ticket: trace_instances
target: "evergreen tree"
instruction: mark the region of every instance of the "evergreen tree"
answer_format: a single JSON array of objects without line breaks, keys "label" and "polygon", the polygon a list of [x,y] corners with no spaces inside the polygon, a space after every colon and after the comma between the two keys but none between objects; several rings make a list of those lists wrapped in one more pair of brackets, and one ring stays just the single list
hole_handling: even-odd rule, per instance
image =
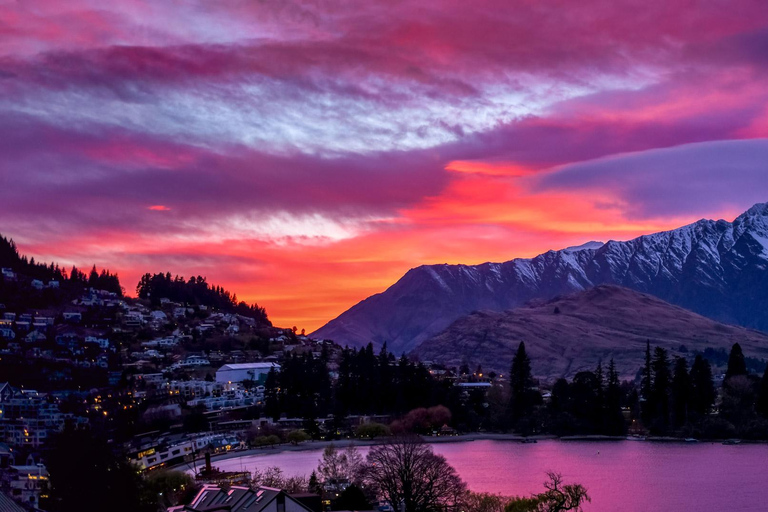
[{"label": "evergreen tree", "polygon": [[747,370],[744,355],[739,344],[735,343],[732,348],[729,356],[727,369],[724,381],[724,385],[727,385],[728,380],[732,377],[743,375],[747,375]]},{"label": "evergreen tree", "polygon": [[690,376],[691,384],[691,398],[690,411],[702,416],[707,414],[714,403],[716,396],[716,392],[712,376],[711,368],[709,362],[700,355],[697,355],[691,368]]},{"label": "evergreen tree", "polygon": [[768,364],[759,384],[758,395],[756,403],[756,410],[758,414],[765,418],[768,418]]},{"label": "evergreen tree", "polygon": [[315,470],[313,470],[309,478],[308,483],[308,488],[309,492],[317,494],[321,496],[323,495],[323,491],[322,486],[319,481]]},{"label": "evergreen tree", "polygon": [[265,415],[276,420],[280,417],[281,406],[279,398],[278,387],[278,377],[273,367],[268,373],[265,383]]},{"label": "evergreen tree", "polygon": [[652,381],[652,370],[651,357],[650,342],[648,339],[646,343],[645,362],[642,371],[641,387],[640,392],[645,402],[641,412],[641,416],[644,423],[647,425],[649,424],[653,415],[654,406],[653,404]]},{"label": "evergreen tree", "polygon": [[653,378],[651,393],[653,409],[652,424],[664,431],[669,424],[669,401],[670,381],[669,358],[666,350],[661,347],[656,347],[654,351],[654,357],[652,362]]},{"label": "evergreen tree", "polygon": [[512,362],[510,373],[511,400],[510,402],[512,418],[517,421],[530,411],[531,405],[528,392],[532,383],[531,362],[526,352],[524,342],[521,342],[515,355]]},{"label": "evergreen tree", "polygon": [[605,395],[604,391],[605,382],[605,378],[602,366],[602,361],[599,360],[595,371],[596,389],[596,405],[597,416],[595,419],[598,425],[605,425]]},{"label": "evergreen tree", "polygon": [[616,370],[614,361],[612,358],[609,363],[607,377],[607,384],[605,394],[605,433],[608,435],[622,435],[626,433],[626,426],[621,407],[622,394],[621,385],[618,374]]},{"label": "evergreen tree", "polygon": [[691,383],[686,360],[680,356],[675,362],[672,384],[672,394],[674,417],[674,425],[677,427],[683,426],[688,420],[688,414],[691,398]]}]

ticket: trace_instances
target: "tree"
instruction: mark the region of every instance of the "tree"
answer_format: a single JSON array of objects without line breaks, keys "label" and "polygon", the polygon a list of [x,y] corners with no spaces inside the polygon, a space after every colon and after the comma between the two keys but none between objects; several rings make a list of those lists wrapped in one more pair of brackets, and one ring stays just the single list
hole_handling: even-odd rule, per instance
[{"label": "tree", "polygon": [[612,358],[609,363],[607,377],[607,383],[605,395],[605,416],[604,429],[606,434],[611,435],[624,435],[626,432],[626,426],[621,407],[622,397],[621,383]]},{"label": "tree", "polygon": [[653,378],[652,389],[651,393],[653,410],[651,411],[653,420],[651,423],[661,430],[665,430],[669,422],[669,401],[670,381],[669,358],[666,350],[661,347],[656,347],[654,351],[654,357],[652,362]]},{"label": "tree", "polygon": [[510,500],[510,498],[495,494],[487,493],[481,493],[468,491],[463,499],[461,510],[464,510],[474,512],[505,512],[505,506]]},{"label": "tree", "polygon": [[308,491],[322,496],[322,492],[323,490],[321,485],[317,476],[317,471],[313,470],[309,478],[308,483]]},{"label": "tree", "polygon": [[727,369],[724,380],[724,385],[727,385],[729,379],[736,376],[747,375],[747,371],[746,364],[743,352],[739,344],[735,343],[732,347],[729,357]]},{"label": "tree", "polygon": [[158,499],[162,500],[162,505],[174,506],[180,504],[188,503],[197,491],[197,487],[192,477],[188,474],[182,471],[168,470],[159,470],[151,473],[145,480],[145,491],[142,501],[148,504],[152,504],[157,503]]},{"label": "tree", "polygon": [[296,445],[300,444],[302,442],[306,441],[310,439],[310,437],[307,433],[302,430],[293,430],[288,433],[286,438],[291,444]]},{"label": "tree", "polygon": [[513,359],[510,372],[511,399],[510,406],[513,420],[517,421],[523,416],[531,411],[531,401],[529,395],[529,389],[532,383],[531,364],[529,357],[527,355],[524,342],[521,342]]},{"label": "tree", "polygon": [[586,489],[581,484],[569,484],[563,485],[561,475],[553,472],[547,472],[548,480],[544,484],[546,492],[526,498],[516,498],[509,502],[505,508],[505,512],[548,512],[581,511],[583,503],[591,501]]},{"label": "tree", "polygon": [[281,468],[275,466],[268,467],[261,471],[258,468],[254,470],[251,481],[252,485],[257,486],[270,487],[284,490],[289,493],[299,493],[306,492],[308,488],[308,483],[306,478],[302,476],[285,477]]},{"label": "tree", "polygon": [[702,416],[706,415],[710,410],[716,399],[716,392],[712,376],[711,368],[709,362],[700,355],[697,355],[691,368],[690,376],[691,384],[691,402],[690,411]]},{"label": "tree", "polygon": [[679,357],[675,360],[674,372],[672,383],[672,395],[674,418],[674,424],[677,428],[683,426],[688,420],[688,412],[691,400],[691,390],[692,388],[685,358]]},{"label": "tree", "polygon": [[646,343],[645,362],[642,371],[641,387],[640,392],[645,401],[645,405],[642,410],[642,419],[645,424],[649,424],[653,415],[652,411],[653,407],[652,400],[652,371],[650,343],[648,339]]},{"label": "tree", "polygon": [[334,444],[330,444],[325,448],[317,470],[324,483],[330,483],[334,485],[343,482],[359,483],[361,479],[361,474],[364,466],[362,457],[354,446],[352,445],[343,450],[338,449]]},{"label": "tree", "polygon": [[767,365],[759,385],[757,401],[756,402],[756,410],[763,418],[768,418],[768,365]]},{"label": "tree", "polygon": [[374,422],[369,422],[358,427],[355,431],[356,436],[362,438],[373,439],[377,437],[385,437],[391,434],[389,427],[383,424]]},{"label": "tree", "polygon": [[144,484],[138,472],[122,457],[117,456],[110,445],[101,436],[86,430],[76,430],[68,426],[62,433],[56,435],[48,444],[46,462],[50,475],[50,504],[45,508],[52,511],[99,511],[107,509],[119,511],[157,511],[157,503],[142,503],[141,497],[146,495]]},{"label": "tree", "polygon": [[362,490],[356,485],[352,484],[341,492],[333,507],[333,510],[368,510],[371,506]]},{"label": "tree", "polygon": [[460,503],[466,492],[466,486],[454,469],[449,465],[444,457],[433,453],[432,448],[416,436],[404,436],[392,440],[386,444],[372,448],[367,457],[368,466],[365,475],[365,481],[397,511],[402,506],[406,512],[426,512],[455,506]]}]

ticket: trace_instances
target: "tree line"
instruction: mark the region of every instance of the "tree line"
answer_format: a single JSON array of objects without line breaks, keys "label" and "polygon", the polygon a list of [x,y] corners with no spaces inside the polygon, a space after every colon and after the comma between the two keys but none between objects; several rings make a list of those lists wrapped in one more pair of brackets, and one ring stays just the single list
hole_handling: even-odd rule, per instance
[{"label": "tree line", "polygon": [[317,359],[311,353],[290,355],[283,361],[280,372],[271,371],[267,376],[265,387],[265,414],[278,419],[281,415],[311,419],[331,415],[342,417],[352,414],[376,414],[401,415],[420,407],[426,407],[449,402],[450,384],[434,379],[425,366],[404,356],[397,358],[384,347],[376,355],[371,344],[362,349],[344,348],[336,366],[330,368],[329,355],[325,348]]},{"label": "tree line", "polygon": [[210,285],[204,276],[193,276],[188,279],[178,275],[174,276],[169,272],[155,274],[147,273],[142,276],[136,287],[138,298],[150,300],[154,306],[158,306],[162,297],[178,303],[210,307],[226,312],[239,314],[246,317],[253,318],[259,326],[272,326],[265,309],[257,304],[250,305],[243,301],[238,301],[237,296],[217,285]]},{"label": "tree line", "polygon": [[[703,355],[697,353],[691,364],[683,357],[672,358],[664,348],[647,345],[644,364],[636,381],[620,380],[614,361],[599,362],[594,370],[578,372],[572,379],[557,379],[546,398],[533,377],[532,362],[526,352],[524,343],[520,343],[512,362],[506,384],[495,379],[489,387],[465,388],[454,386],[450,380],[435,378],[424,365],[404,357],[396,358],[385,347],[376,355],[371,344],[361,349],[344,349],[336,367],[331,363],[325,350],[317,359],[310,354],[293,354],[286,359],[280,372],[269,373],[266,384],[266,415],[276,418],[281,416],[306,418],[308,426],[313,418],[333,416],[340,419],[350,414],[381,414],[397,418],[392,430],[419,431],[420,422],[409,419],[408,413],[444,405],[450,412],[448,424],[461,431],[514,431],[521,434],[590,435],[625,436],[628,432],[708,438],[738,437],[760,439],[768,438],[768,382],[765,372],[761,378],[750,373],[740,345],[734,345],[729,355],[728,368],[722,386],[715,386],[711,365]],[[425,422],[424,434],[441,426]],[[317,435],[316,427],[311,427],[308,433]]]}]

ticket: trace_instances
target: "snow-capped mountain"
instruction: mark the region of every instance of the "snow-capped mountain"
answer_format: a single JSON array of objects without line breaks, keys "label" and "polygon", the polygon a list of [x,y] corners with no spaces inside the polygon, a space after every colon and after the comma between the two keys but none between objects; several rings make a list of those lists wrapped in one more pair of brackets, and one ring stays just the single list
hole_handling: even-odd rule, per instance
[{"label": "snow-capped mountain", "polygon": [[674,230],[647,235],[625,242],[610,241],[604,244],[596,242],[557,251],[550,251],[530,259],[516,259],[502,263],[486,263],[474,266],[460,265],[428,265],[412,269],[386,291],[367,298],[315,332],[313,336],[331,339],[343,345],[362,346],[372,341],[376,347],[386,342],[390,350],[397,353],[410,351],[423,341],[444,329],[455,320],[475,310],[501,311],[517,307],[533,299],[546,299],[587,289],[602,284],[615,284],[649,294],[716,320],[768,331],[768,202],[755,205],[732,222],[703,220]]}]

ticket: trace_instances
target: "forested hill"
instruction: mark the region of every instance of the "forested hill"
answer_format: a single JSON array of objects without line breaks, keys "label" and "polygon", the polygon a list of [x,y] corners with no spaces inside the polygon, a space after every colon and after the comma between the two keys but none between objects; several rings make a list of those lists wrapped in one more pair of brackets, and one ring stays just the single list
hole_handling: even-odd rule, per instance
[{"label": "forested hill", "polygon": [[224,311],[238,314],[255,319],[259,325],[272,326],[265,309],[257,304],[249,305],[244,302],[237,300],[237,296],[219,286],[210,285],[204,276],[193,276],[188,279],[178,275],[174,276],[169,272],[153,274],[147,273],[142,276],[136,288],[137,295],[141,299],[146,299],[158,304],[161,298],[166,298],[174,302],[189,304],[202,305]]},{"label": "forested hill", "polygon": [[[0,296],[4,296],[4,301],[13,303],[17,295],[25,295],[30,293],[34,290],[33,281],[41,281],[45,288],[39,295],[45,295],[49,297],[41,299],[47,304],[39,305],[35,304],[31,307],[42,307],[59,298],[67,298],[73,294],[78,294],[86,288],[93,288],[112,292],[119,296],[124,294],[117,274],[112,273],[106,269],[98,270],[95,264],[87,274],[74,266],[68,271],[52,261],[50,264],[38,262],[34,259],[20,254],[16,245],[12,239],[0,236],[0,268],[5,269],[4,276],[0,282],[4,282]],[[35,302],[33,297],[29,298]]]},{"label": "forested hill", "polygon": [[[94,265],[88,273],[74,266],[68,270],[55,263],[40,263],[20,253],[13,239],[0,236],[0,268],[5,269],[0,279],[0,304],[15,310],[38,309],[61,305],[78,297],[88,288],[109,291],[121,297],[125,294],[117,274],[105,269],[100,270]],[[257,304],[250,305],[237,299],[236,295],[219,286],[210,285],[203,276],[190,277],[187,281],[182,277],[164,273],[152,274],[146,273],[135,287],[139,298],[149,300],[156,304],[163,298],[184,304],[203,306],[252,318],[261,326],[272,326],[265,309]]]}]

